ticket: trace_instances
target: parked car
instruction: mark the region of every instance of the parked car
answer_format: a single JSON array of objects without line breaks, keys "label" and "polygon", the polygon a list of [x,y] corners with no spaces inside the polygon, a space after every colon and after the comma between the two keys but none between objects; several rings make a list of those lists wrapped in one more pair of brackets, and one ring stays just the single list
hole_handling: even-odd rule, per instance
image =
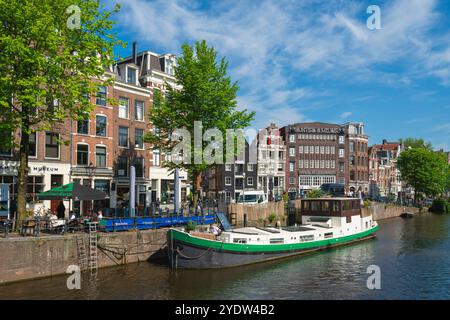
[{"label": "parked car", "polygon": [[321,190],[326,193],[329,194],[334,197],[341,197],[345,196],[345,188],[344,184],[322,184],[320,187]]},{"label": "parked car", "polygon": [[244,192],[240,194],[238,198],[237,203],[254,204],[268,203],[268,198],[264,191],[244,191]]}]

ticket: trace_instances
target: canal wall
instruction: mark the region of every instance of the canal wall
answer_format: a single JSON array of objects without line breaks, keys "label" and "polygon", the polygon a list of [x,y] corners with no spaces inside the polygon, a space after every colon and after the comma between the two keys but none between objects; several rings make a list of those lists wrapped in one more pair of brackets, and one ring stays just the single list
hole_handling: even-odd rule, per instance
[{"label": "canal wall", "polygon": [[421,213],[420,208],[400,206],[380,203],[371,203],[370,208],[363,208],[363,215],[366,216],[372,214],[373,220],[382,220],[391,218],[398,217],[403,213],[412,213],[416,214]]},{"label": "canal wall", "polygon": [[284,201],[280,201],[276,202],[270,202],[262,204],[238,204],[234,203],[228,205],[227,211],[229,220],[232,225],[238,226],[242,226],[244,222],[244,213],[246,216],[247,222],[252,225],[263,225],[265,220],[267,222],[270,215],[273,214],[276,216],[275,221],[282,221],[286,219],[285,214],[285,208]]},{"label": "canal wall", "polygon": [[[0,251],[2,255],[0,259],[0,283],[16,281],[49,276],[65,273],[69,265],[79,265],[77,237],[83,237],[86,245],[86,253],[88,253],[88,234],[75,235],[32,237],[23,237],[11,236],[7,238],[0,238]],[[110,233],[98,233],[98,268],[150,260],[166,259],[165,250],[167,230],[161,229],[154,230],[134,231]],[[261,220],[266,220],[270,213],[275,212],[279,218],[284,212],[284,203],[280,201],[257,209],[254,205],[251,210],[250,206],[234,205],[232,209],[238,217],[238,225],[242,225],[244,209],[247,216],[249,224],[261,223]],[[398,217],[404,212],[419,213],[419,208],[414,208],[372,203],[370,208],[363,208],[363,215],[372,214],[374,220],[380,220]],[[289,207],[294,208],[298,221],[302,221],[298,202]]]},{"label": "canal wall", "polygon": [[[49,276],[65,273],[69,265],[79,265],[77,237],[83,237],[86,245],[86,256],[89,252],[88,245],[88,234],[55,236],[33,237],[20,237],[0,238],[0,251],[2,255],[0,259],[0,283],[16,281]],[[100,268],[142,261],[164,259],[164,250],[166,243],[166,229],[110,233],[98,233],[98,267]]]}]

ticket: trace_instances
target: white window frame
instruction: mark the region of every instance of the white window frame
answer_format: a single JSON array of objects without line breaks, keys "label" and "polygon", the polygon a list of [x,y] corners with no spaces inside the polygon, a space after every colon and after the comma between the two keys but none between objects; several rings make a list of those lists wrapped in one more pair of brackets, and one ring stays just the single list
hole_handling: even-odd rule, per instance
[{"label": "white window frame", "polygon": [[225,178],[225,184],[226,186],[230,186],[232,185],[232,181],[231,177],[227,176]]},{"label": "white window frame", "polygon": [[[102,144],[96,144],[95,147],[95,163],[96,167],[103,168],[107,168],[108,154],[107,146]],[[97,162],[97,147],[100,147],[105,149],[105,165],[104,167],[100,167]]]},{"label": "white window frame", "polygon": [[[130,99],[125,97],[119,97],[119,105],[118,114],[118,118],[123,119],[129,119],[129,113]],[[127,101],[126,112],[126,117],[122,117],[121,114],[122,107],[124,107],[121,103],[121,101],[123,101],[125,100]]]},{"label": "white window frame", "polygon": [[50,133],[57,134],[58,137],[57,140],[60,140],[60,134],[55,132],[47,131],[45,131],[44,151],[44,159],[52,159],[59,160],[61,155],[61,147],[59,143],[57,143],[58,149],[58,156],[57,158],[51,157],[46,156],[46,137],[47,133]]},{"label": "white window frame", "polygon": [[[76,166],[88,166],[90,162],[90,145],[87,143],[81,142],[77,142],[76,144],[76,148],[75,153],[76,157],[75,158]],[[83,145],[87,146],[87,163],[85,164],[79,164],[78,161],[78,147],[79,145]]]},{"label": "white window frame", "polygon": [[[108,119],[107,115],[103,114],[96,114],[95,117],[95,136],[98,137],[106,137],[104,138],[108,137]],[[105,136],[97,135],[97,117],[102,117],[106,118],[106,119]]]}]

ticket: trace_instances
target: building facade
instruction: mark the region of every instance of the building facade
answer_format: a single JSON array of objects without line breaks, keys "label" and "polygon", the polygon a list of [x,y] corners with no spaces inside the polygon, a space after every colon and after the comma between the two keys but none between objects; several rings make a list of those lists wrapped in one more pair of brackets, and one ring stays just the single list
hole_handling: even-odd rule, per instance
[{"label": "building facade", "polygon": [[[26,198],[27,200],[27,210],[34,212],[39,212],[42,207],[48,208],[55,211],[60,201],[53,200],[39,201],[37,195],[41,192],[70,182],[70,156],[70,146],[65,144],[61,144],[60,141],[70,141],[70,133],[67,129],[71,124],[67,122],[64,124],[56,125],[49,131],[35,132],[30,135],[30,143],[28,173],[28,181]],[[11,200],[17,199],[17,177],[19,165],[19,153],[17,148],[0,148],[0,183],[9,185],[10,195]],[[18,133],[12,138],[19,144],[20,140]],[[70,203],[66,200],[64,203],[68,213]]]},{"label": "building facade", "polygon": [[258,154],[257,158],[258,166],[257,171],[258,181],[257,186],[258,190],[263,190],[268,196],[268,200],[280,199],[284,193],[286,160],[286,148],[279,129],[273,122],[271,125],[266,128],[259,131],[257,150]]},{"label": "building facade", "polygon": [[311,190],[319,188],[322,184],[331,183],[337,183],[344,184],[348,190],[348,137],[344,126],[333,124],[315,122],[311,123],[298,123],[281,128],[281,134],[286,146],[286,178],[285,189],[288,193],[290,198],[294,198],[298,196],[303,196]]},{"label": "building facade", "polygon": [[211,200],[215,199],[222,203],[231,203],[236,201],[241,194],[251,190],[253,191],[258,189],[257,178],[258,180],[258,167],[256,162],[254,163],[249,160],[253,159],[250,156],[251,149],[246,141],[245,156],[236,157],[235,162],[228,164],[218,164],[202,173],[202,186],[203,196]]},{"label": "building facade", "polygon": [[348,123],[343,125],[346,132],[346,148],[348,151],[348,190],[351,195],[356,195],[359,191],[367,195],[369,191],[369,175],[368,136],[364,134],[364,123]]},{"label": "building facade", "polygon": [[[149,51],[145,51],[137,53],[135,44],[133,44],[133,51],[132,55],[118,62],[115,67],[115,72],[119,81],[117,83],[123,92],[125,85],[138,86],[141,93],[129,93],[142,95],[144,90],[148,91],[150,96],[150,103],[152,103],[153,91],[158,90],[165,92],[167,89],[167,84],[174,88],[179,88],[174,77],[174,69],[176,62],[174,54],[159,54]],[[170,155],[166,155],[149,145],[144,149],[151,148],[149,152],[144,155],[141,149],[136,152],[143,157],[148,157],[148,165],[149,173],[148,178],[144,177],[143,184],[147,184],[144,180],[148,179],[149,184],[147,187],[150,193],[147,197],[147,201],[154,202],[157,200],[162,204],[173,204],[174,198],[174,175],[170,170],[164,167],[164,161],[170,161]],[[190,191],[190,186],[188,180],[187,172],[180,170],[181,184],[181,197],[182,201],[186,201],[186,196]],[[146,129],[155,131],[156,130],[148,120],[148,112],[147,109],[144,114]],[[144,126],[136,121],[134,123],[138,130]],[[143,194],[144,186],[141,187],[142,192],[140,196],[143,200]],[[133,129],[130,129],[130,138],[133,133]],[[125,127],[124,120],[120,120]],[[122,92],[124,98],[127,96]],[[129,98],[130,102],[134,98]]]},{"label": "building facade", "polygon": [[376,199],[391,196],[396,198],[401,196],[402,188],[402,183],[400,173],[397,167],[397,160],[403,150],[403,145],[400,143],[383,140],[382,144],[378,144],[374,145],[369,148],[369,167],[368,165],[370,182],[369,191],[369,197]]}]

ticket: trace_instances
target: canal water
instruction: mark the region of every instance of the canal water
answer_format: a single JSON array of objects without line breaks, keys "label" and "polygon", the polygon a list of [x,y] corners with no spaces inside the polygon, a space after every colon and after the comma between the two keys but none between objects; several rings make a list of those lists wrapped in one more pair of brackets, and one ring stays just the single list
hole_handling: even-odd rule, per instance
[{"label": "canal water", "polygon": [[[166,266],[147,263],[132,264],[125,267],[116,267],[99,270],[97,280],[90,280],[88,276],[82,279],[81,290],[68,290],[66,286],[66,276],[58,276],[0,286],[0,299],[450,299],[450,215],[440,215],[424,214],[410,219],[395,218],[379,222],[380,228],[376,239],[306,255],[283,260],[230,269],[201,271],[195,270],[184,270],[172,271]],[[374,264],[381,268],[381,290],[371,290],[367,289],[367,267]]]}]

